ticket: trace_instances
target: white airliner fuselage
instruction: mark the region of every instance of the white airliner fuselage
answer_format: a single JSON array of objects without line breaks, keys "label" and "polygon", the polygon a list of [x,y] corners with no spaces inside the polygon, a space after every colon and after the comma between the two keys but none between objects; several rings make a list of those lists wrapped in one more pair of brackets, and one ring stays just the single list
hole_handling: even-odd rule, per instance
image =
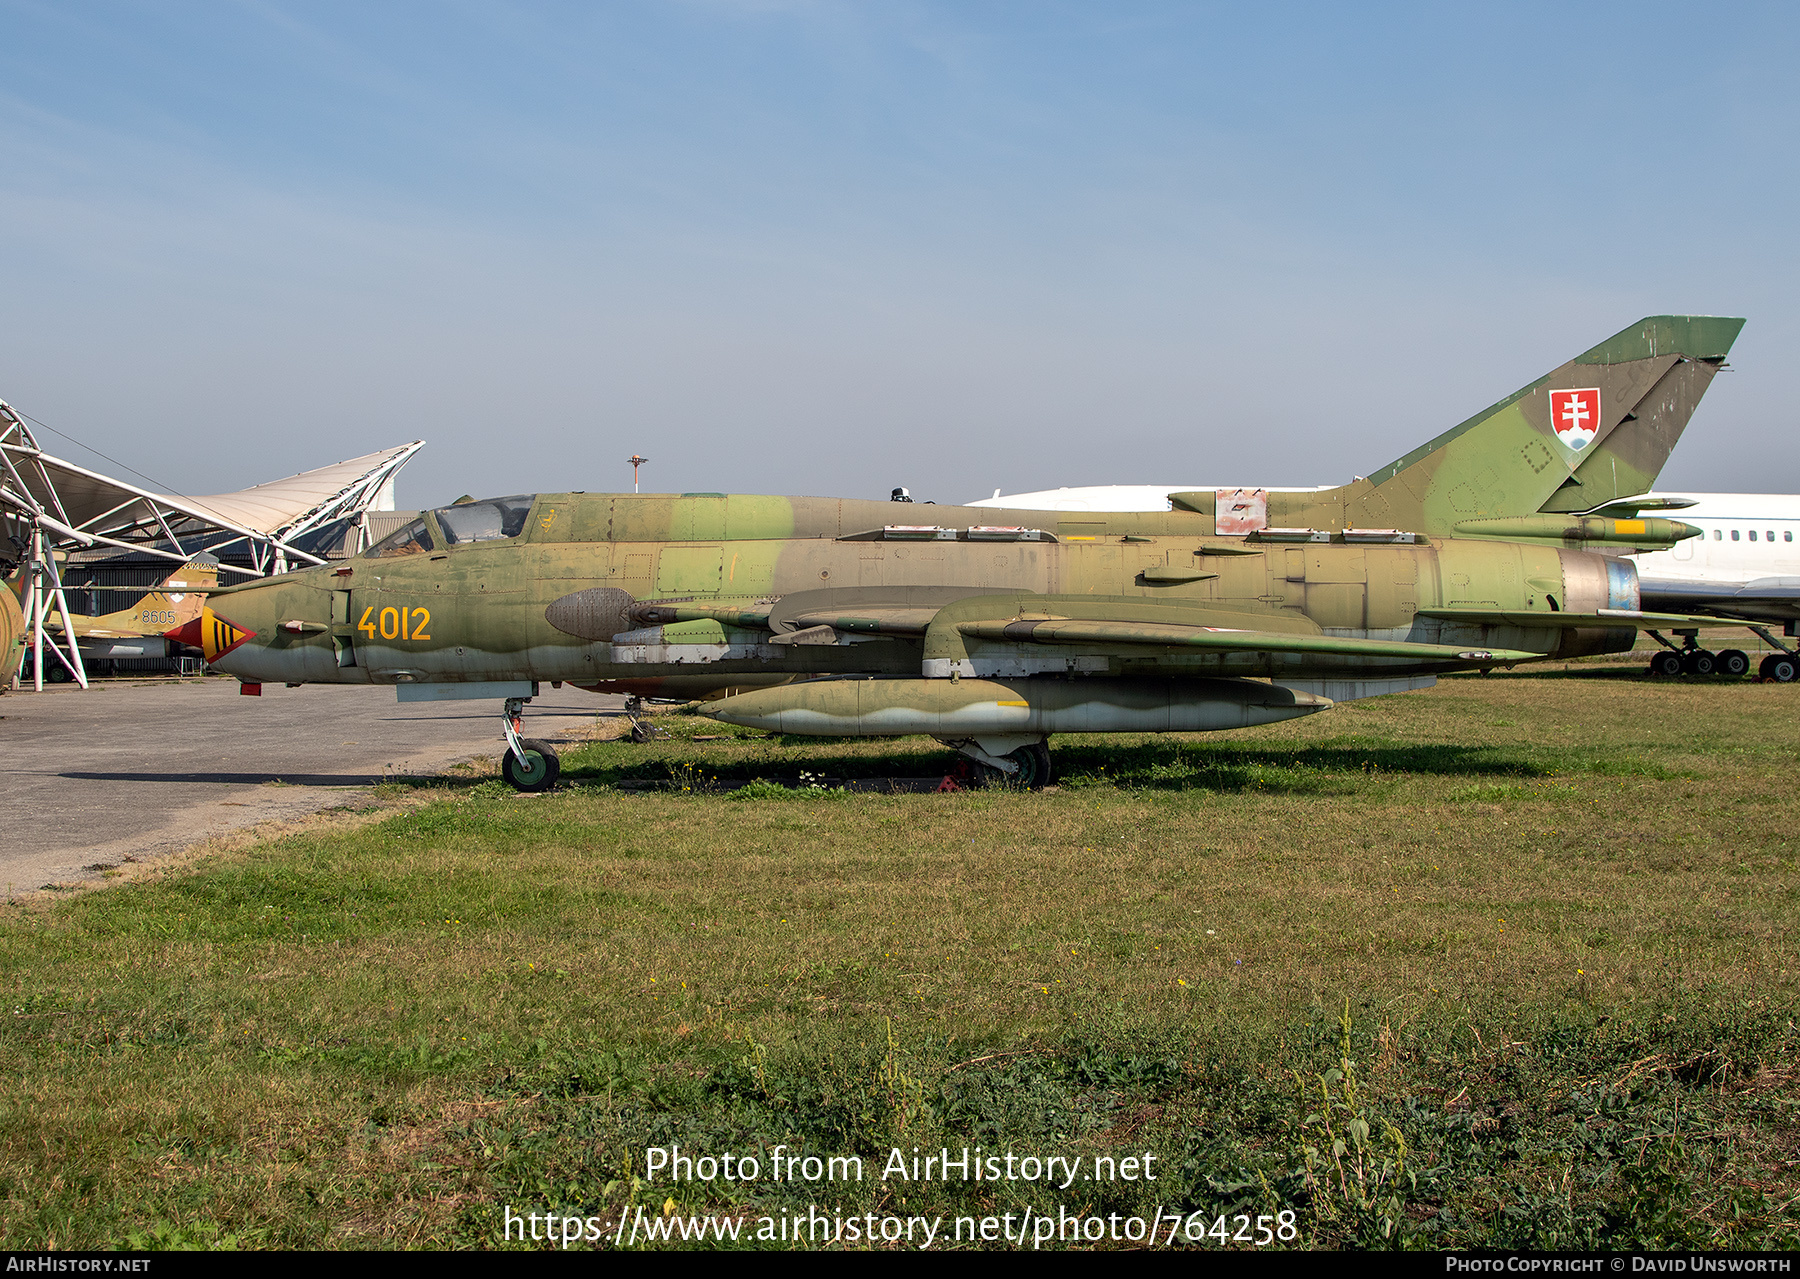
[{"label": "white airliner fuselage", "polygon": [[[1729,596],[1749,615],[1775,620],[1793,616],[1800,603],[1800,495],[1661,493],[1648,496],[1692,504],[1666,509],[1669,516],[1704,529],[1704,536],[1680,541],[1672,549],[1629,556],[1637,565],[1647,607],[1663,595],[1692,595],[1691,604],[1699,606],[1703,597],[1719,600],[1720,611],[1737,612],[1723,601]],[[1074,487],[992,497],[968,505],[1067,511],[1158,511],[1172,509],[1169,493],[1205,491],[1233,486],[1189,484],[1176,486],[1136,485]],[[1307,488],[1270,491],[1315,491]]]},{"label": "white airliner fuselage", "polygon": [[[1174,509],[1168,494],[1178,492],[1203,492],[1239,486],[1197,485],[1172,487],[1151,485],[1119,485],[1065,488],[1004,496],[997,489],[993,497],[964,504],[968,506],[1063,511],[1166,511]],[[1266,488],[1270,492],[1325,492],[1336,486]]]},{"label": "white airliner fuselage", "polygon": [[1679,499],[1695,503],[1669,512],[1670,516],[1705,529],[1703,537],[1686,539],[1669,550],[1644,553],[1631,557],[1637,562],[1641,576],[1662,579],[1745,584],[1767,577],[1800,576],[1800,495],[1656,493],[1654,497]]}]

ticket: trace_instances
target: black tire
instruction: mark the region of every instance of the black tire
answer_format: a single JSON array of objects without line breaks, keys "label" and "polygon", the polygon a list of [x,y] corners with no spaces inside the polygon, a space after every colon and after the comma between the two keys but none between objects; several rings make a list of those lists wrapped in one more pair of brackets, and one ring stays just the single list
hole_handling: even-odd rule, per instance
[{"label": "black tire", "polygon": [[633,723],[629,736],[630,740],[636,744],[644,744],[653,740],[656,732],[651,726],[641,721]]},{"label": "black tire", "polygon": [[1650,664],[1650,673],[1657,676],[1668,677],[1680,676],[1685,669],[1681,654],[1666,649],[1653,654]]},{"label": "black tire", "polygon": [[1040,742],[1014,751],[1007,757],[1019,765],[1019,771],[1006,779],[1019,787],[1036,791],[1049,784],[1053,775],[1052,761],[1046,744]]},{"label": "black tire", "polygon": [[1717,655],[1717,673],[1734,679],[1744,677],[1750,671],[1750,661],[1748,655],[1740,650],[1724,650]]},{"label": "black tire", "polygon": [[1793,682],[1800,677],[1800,663],[1795,657],[1785,654],[1775,654],[1765,660],[1765,666],[1767,673],[1765,678],[1781,683]]},{"label": "black tire", "polygon": [[555,784],[560,772],[560,761],[553,748],[541,741],[523,740],[521,744],[526,762],[523,767],[510,749],[502,756],[500,766],[503,779],[517,791],[532,793],[548,790]]},{"label": "black tire", "polygon": [[1709,676],[1715,673],[1717,662],[1715,655],[1709,651],[1701,649],[1687,651],[1683,656],[1682,663],[1685,673],[1694,676]]},{"label": "black tire", "polygon": [[46,664],[44,675],[45,683],[56,684],[73,683],[74,675],[60,659],[53,659]]},{"label": "black tire", "polygon": [[1018,771],[1009,773],[989,764],[971,760],[976,785],[982,788],[1006,788],[1040,790],[1049,783],[1052,773],[1052,764],[1047,746],[1041,743],[1016,749],[1004,757],[1018,765]]}]

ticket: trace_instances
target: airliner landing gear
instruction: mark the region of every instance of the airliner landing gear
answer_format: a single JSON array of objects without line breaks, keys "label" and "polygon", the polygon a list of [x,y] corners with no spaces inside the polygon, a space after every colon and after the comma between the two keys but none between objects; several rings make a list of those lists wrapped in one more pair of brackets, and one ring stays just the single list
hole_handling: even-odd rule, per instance
[{"label": "airliner landing gear", "polygon": [[547,790],[554,784],[560,774],[560,761],[554,749],[545,742],[522,739],[522,714],[526,698],[510,698],[505,701],[503,720],[508,749],[500,761],[501,774],[508,784],[522,792],[539,792]]},{"label": "airliner landing gear", "polygon": [[[1664,650],[1655,654],[1651,660],[1648,673],[1652,676],[1672,677],[1677,675],[1708,676],[1718,673],[1741,675],[1748,670],[1748,656],[1734,650],[1718,655],[1699,647],[1697,629],[1671,631],[1684,640],[1680,649],[1655,630],[1648,631],[1649,635],[1664,646]],[[1735,657],[1738,661],[1735,670],[1728,660]]]},{"label": "airliner landing gear", "polygon": [[[1652,676],[1672,677],[1685,674],[1699,676],[1718,674],[1731,678],[1740,678],[1750,671],[1751,657],[1742,650],[1728,649],[1715,654],[1699,647],[1697,629],[1671,631],[1685,641],[1679,648],[1653,629],[1647,633],[1664,647],[1651,657],[1648,673]],[[1764,627],[1751,625],[1749,629],[1779,651],[1763,658],[1758,669],[1759,678],[1765,681],[1792,682],[1800,677],[1800,651],[1787,651]]]},{"label": "airliner landing gear", "polygon": [[[1763,658],[1759,668],[1759,675],[1762,680],[1782,683],[1793,682],[1800,677],[1800,649],[1788,650],[1763,626],[1750,626],[1750,630],[1778,651]],[[1792,637],[1796,626],[1790,622],[1784,630],[1785,635]]]},{"label": "airliner landing gear", "polygon": [[1769,654],[1759,665],[1759,675],[1763,680],[1783,683],[1792,682],[1800,677],[1800,662],[1793,656],[1786,653]]}]

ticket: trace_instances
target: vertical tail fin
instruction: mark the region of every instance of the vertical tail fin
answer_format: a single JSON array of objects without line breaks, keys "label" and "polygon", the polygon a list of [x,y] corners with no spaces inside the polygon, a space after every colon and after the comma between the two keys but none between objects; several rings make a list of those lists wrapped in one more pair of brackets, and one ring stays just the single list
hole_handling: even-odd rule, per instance
[{"label": "vertical tail fin", "polygon": [[1709,317],[1655,317],[1645,320],[1577,358],[1575,366],[1593,369],[1658,359],[1670,352],[1677,357],[1664,374],[1633,404],[1610,433],[1585,450],[1573,473],[1539,509],[1546,513],[1584,512],[1620,498],[1642,495],[1652,489],[1661,470],[1742,327],[1743,320]]},{"label": "vertical tail fin", "polygon": [[218,561],[210,555],[200,555],[178,568],[129,609],[98,617],[77,621],[78,630],[99,629],[149,635],[160,635],[200,616],[208,594],[218,588]]},{"label": "vertical tail fin", "polygon": [[1273,526],[1399,528],[1446,536],[1465,520],[1592,510],[1606,502],[1649,489],[1743,325],[1743,319],[1700,316],[1647,317],[1366,478],[1340,488],[1318,492],[1268,493],[1268,523]]}]

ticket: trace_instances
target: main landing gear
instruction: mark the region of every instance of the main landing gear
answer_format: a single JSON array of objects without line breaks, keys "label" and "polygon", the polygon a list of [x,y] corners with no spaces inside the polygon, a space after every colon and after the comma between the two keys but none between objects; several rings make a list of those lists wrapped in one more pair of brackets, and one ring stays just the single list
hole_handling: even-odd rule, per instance
[{"label": "main landing gear", "polygon": [[1759,667],[1759,675],[1763,680],[1784,683],[1793,682],[1800,677],[1800,662],[1794,655],[1786,653],[1775,653],[1764,658]]},{"label": "main landing gear", "polygon": [[973,761],[980,783],[987,785],[1010,785],[1034,791],[1042,789],[1051,783],[1054,773],[1046,738],[998,737],[979,739],[938,739]]},{"label": "main landing gear", "polygon": [[522,739],[522,714],[526,698],[509,698],[504,703],[503,723],[508,749],[499,762],[501,773],[506,782],[519,791],[532,793],[546,791],[554,785],[560,773],[560,761],[554,749],[546,742]]},{"label": "main landing gear", "polygon": [[[1716,653],[1700,648],[1697,629],[1671,631],[1684,641],[1679,648],[1654,629],[1647,633],[1664,647],[1651,657],[1648,675],[1664,677],[1721,675],[1730,678],[1741,678],[1750,671],[1750,656],[1741,650],[1729,649]],[[1761,680],[1784,683],[1800,678],[1800,655],[1786,650],[1762,627],[1749,627],[1778,650],[1762,660],[1758,673]]]},{"label": "main landing gear", "polygon": [[1018,772],[1003,779],[1023,788],[1035,791],[1042,789],[1053,780],[1054,772],[1051,757],[1046,743],[1038,742],[1011,752],[1007,757],[1018,766]]}]

